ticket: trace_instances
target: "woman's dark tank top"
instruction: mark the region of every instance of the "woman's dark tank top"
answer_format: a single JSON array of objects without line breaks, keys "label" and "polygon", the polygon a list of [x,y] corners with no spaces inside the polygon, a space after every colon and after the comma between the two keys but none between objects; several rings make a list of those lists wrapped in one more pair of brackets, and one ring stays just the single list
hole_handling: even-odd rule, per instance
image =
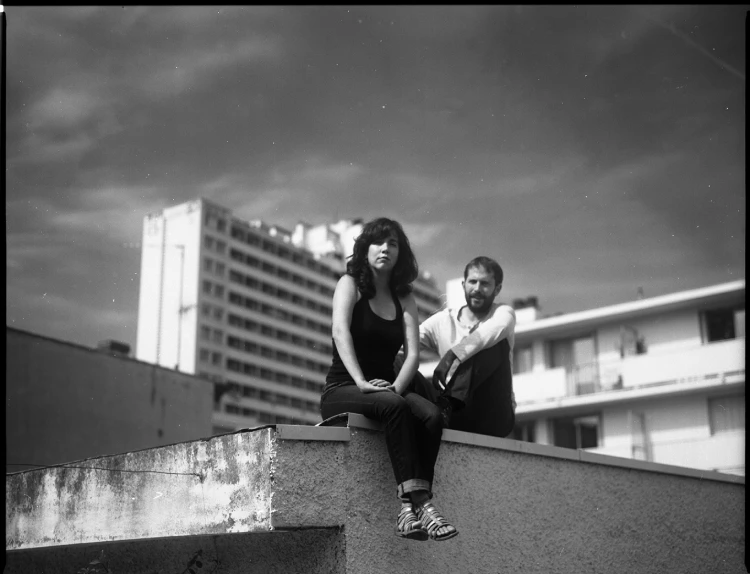
[{"label": "woman's dark tank top", "polygon": [[[396,306],[396,318],[392,320],[383,319],[372,311],[368,299],[361,297],[354,307],[350,326],[355,354],[366,380],[378,378],[391,382],[395,381],[394,363],[395,357],[404,342],[403,313],[399,299],[392,292],[392,297]],[[326,396],[331,390],[340,386],[355,384],[341,359],[334,340],[332,364],[327,375],[322,397]]]}]

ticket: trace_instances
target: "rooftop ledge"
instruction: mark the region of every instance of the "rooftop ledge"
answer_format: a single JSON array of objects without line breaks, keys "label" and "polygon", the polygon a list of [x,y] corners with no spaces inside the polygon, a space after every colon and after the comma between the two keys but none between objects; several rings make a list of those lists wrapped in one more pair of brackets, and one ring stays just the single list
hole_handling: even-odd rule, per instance
[{"label": "rooftop ledge", "polygon": [[[627,459],[450,430],[445,430],[434,483],[435,503],[458,528],[460,537],[441,544],[404,541],[393,534],[398,504],[395,485],[379,424],[353,413],[315,426],[271,425],[173,445],[96,458],[6,475],[6,557],[11,561],[46,550],[105,544],[111,552],[117,545],[212,537],[214,545],[238,539],[221,535],[243,534],[265,542],[258,549],[269,548],[265,533],[298,532],[288,548],[302,547],[299,531],[327,532],[308,546],[312,549],[330,544],[331,560],[318,570],[307,561],[299,572],[462,571],[468,559],[470,572],[498,572],[499,564],[513,572],[557,572],[608,571],[614,563],[640,572],[714,572],[717,564],[728,565],[722,572],[744,571],[744,477]],[[27,565],[5,571],[29,571]]]}]

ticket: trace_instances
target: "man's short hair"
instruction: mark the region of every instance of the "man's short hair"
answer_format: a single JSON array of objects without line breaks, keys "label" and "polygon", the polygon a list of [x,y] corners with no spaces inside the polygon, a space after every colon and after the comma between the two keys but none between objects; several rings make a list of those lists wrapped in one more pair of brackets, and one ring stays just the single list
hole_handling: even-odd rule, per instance
[{"label": "man's short hair", "polygon": [[496,286],[502,285],[504,275],[501,267],[494,259],[484,256],[480,256],[471,260],[466,266],[464,272],[464,280],[467,278],[469,270],[476,267],[481,267],[493,274]]}]

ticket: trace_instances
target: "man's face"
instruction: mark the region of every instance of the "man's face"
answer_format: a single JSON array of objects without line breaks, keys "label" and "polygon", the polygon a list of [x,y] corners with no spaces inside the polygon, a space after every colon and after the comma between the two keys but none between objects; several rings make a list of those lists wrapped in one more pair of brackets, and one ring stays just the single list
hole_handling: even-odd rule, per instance
[{"label": "man's face", "polygon": [[471,267],[466,277],[462,284],[464,289],[466,302],[469,308],[473,313],[481,315],[489,311],[489,309],[500,290],[501,286],[495,284],[494,274],[482,267]]}]

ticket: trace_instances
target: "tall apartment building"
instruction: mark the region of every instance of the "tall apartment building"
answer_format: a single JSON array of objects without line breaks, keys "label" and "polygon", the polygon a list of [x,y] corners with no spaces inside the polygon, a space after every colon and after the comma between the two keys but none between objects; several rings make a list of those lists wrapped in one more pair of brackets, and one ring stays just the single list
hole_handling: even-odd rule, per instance
[{"label": "tall apartment building", "polygon": [[[270,423],[313,424],[320,422],[319,398],[331,359],[331,321],[333,292],[362,223],[356,220],[316,226],[300,223],[293,232],[258,220],[244,221],[234,216],[230,210],[202,198],[147,215],[144,220],[136,355],[137,359],[208,378],[216,383],[217,409],[214,414],[214,429],[221,432]],[[413,286],[421,320],[441,307],[441,294],[429,274],[423,272]]]},{"label": "tall apartment building", "polygon": [[[514,301],[517,317],[513,358],[514,372],[513,385],[517,403],[516,426],[512,438],[609,455],[744,475],[745,405],[745,281],[744,280],[545,318],[539,315],[535,299]],[[448,305],[462,304],[460,279],[447,282]],[[434,367],[435,363],[422,365],[419,370],[428,375]]]}]

